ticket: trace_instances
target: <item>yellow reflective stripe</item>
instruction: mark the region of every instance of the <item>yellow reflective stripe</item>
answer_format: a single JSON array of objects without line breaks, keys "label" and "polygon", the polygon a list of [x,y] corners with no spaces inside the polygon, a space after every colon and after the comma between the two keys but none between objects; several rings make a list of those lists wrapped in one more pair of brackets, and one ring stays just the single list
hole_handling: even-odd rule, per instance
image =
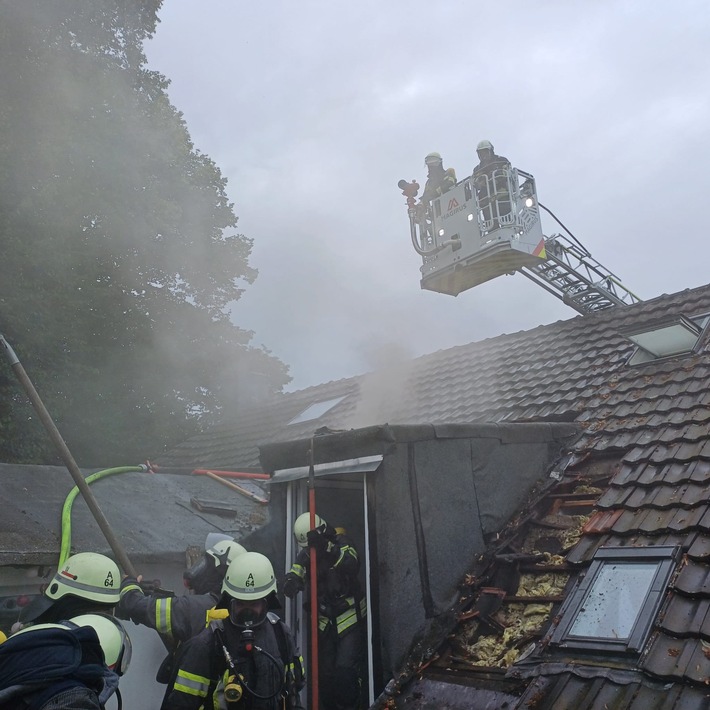
[{"label": "yellow reflective stripe", "polygon": [[137,591],[143,594],[143,590],[141,588],[138,584],[129,584],[123,588],[120,592],[121,599],[127,593],[131,591]]},{"label": "yellow reflective stripe", "polygon": [[304,578],[306,573],[306,569],[304,566],[294,562],[290,571],[302,579]]},{"label": "yellow reflective stripe", "polygon": [[345,545],[341,549],[340,554],[338,559],[332,567],[337,567],[341,563],[344,558],[347,553],[356,559],[357,559],[357,553],[353,547]]},{"label": "yellow reflective stripe", "polygon": [[155,608],[156,616],[156,629],[159,633],[166,634],[172,634],[171,621],[172,598],[167,597],[156,600]]},{"label": "yellow reflective stripe", "polygon": [[176,680],[174,685],[174,689],[187,694],[199,697],[206,697],[208,693],[210,683],[208,678],[180,670],[179,669]]},{"label": "yellow reflective stripe", "polygon": [[[339,634],[352,626],[358,621],[358,614],[356,608],[354,607],[339,615],[336,619],[337,630]],[[360,603],[360,618],[364,617],[367,612],[367,603],[365,598],[363,598]],[[354,605],[354,598],[350,597],[347,601]]]}]

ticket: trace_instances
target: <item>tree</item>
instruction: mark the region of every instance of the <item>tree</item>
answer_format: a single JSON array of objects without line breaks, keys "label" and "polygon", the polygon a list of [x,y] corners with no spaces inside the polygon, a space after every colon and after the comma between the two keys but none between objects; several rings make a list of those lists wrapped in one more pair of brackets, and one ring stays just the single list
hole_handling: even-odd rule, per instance
[{"label": "tree", "polygon": [[[194,148],[181,114],[168,102],[166,78],[146,68],[142,44],[155,30],[161,0],[22,0],[0,0],[0,236],[4,248],[0,265],[0,329],[16,351],[79,462],[89,466],[132,464],[208,425],[224,413],[225,402],[240,402],[240,386],[258,379],[266,394],[277,393],[288,380],[286,366],[264,349],[249,346],[252,334],[233,325],[227,310],[257,274],[248,264],[252,241],[234,231],[238,222],[226,194],[226,182],[211,159]],[[0,461],[53,462],[55,457],[6,363],[0,363]]]}]

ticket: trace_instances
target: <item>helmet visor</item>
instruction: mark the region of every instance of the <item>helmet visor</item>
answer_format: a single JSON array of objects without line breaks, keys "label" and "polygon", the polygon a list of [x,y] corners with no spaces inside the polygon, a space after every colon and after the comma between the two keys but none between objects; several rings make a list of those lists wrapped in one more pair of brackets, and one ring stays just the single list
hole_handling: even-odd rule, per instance
[{"label": "helmet visor", "polygon": [[132,643],[130,638],[124,628],[119,622],[115,622],[116,626],[119,630],[121,635],[121,648],[117,660],[111,667],[119,676],[123,676],[129,667],[132,655]]}]

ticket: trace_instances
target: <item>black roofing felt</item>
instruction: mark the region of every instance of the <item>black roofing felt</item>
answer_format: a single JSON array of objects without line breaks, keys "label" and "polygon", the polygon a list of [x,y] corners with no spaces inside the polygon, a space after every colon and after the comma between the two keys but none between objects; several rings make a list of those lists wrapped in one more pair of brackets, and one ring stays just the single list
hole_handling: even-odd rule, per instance
[{"label": "black roofing felt", "polygon": [[[187,545],[203,545],[208,532],[225,532],[239,539],[267,520],[266,508],[204,476],[182,476],[129,472],[110,476],[94,482],[90,487],[101,509],[132,562],[162,560],[183,562]],[[0,518],[0,564],[56,564],[61,543],[61,511],[66,497],[75,484],[67,470],[61,467],[0,464],[0,497],[3,514]],[[80,494],[74,502],[72,517],[72,551],[91,551],[111,554],[109,547]],[[200,512],[191,504],[192,499],[219,499],[230,504],[236,512],[230,516]],[[94,471],[82,471],[86,476]]]}]

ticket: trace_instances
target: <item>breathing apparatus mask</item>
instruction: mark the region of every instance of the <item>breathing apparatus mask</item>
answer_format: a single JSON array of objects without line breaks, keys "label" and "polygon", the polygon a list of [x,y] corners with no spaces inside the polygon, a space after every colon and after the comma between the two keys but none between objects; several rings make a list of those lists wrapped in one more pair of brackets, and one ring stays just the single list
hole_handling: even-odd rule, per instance
[{"label": "breathing apparatus mask", "polygon": [[205,553],[201,559],[182,574],[185,586],[192,590],[197,594],[204,594],[214,591],[219,590],[222,579],[222,575],[215,563],[215,559],[206,553]]},{"label": "breathing apparatus mask", "polygon": [[267,619],[268,604],[266,599],[262,599],[250,601],[237,599],[231,599],[229,603],[229,617],[232,624],[238,628],[243,629],[242,636],[242,641],[253,640],[253,629],[261,625]]}]

